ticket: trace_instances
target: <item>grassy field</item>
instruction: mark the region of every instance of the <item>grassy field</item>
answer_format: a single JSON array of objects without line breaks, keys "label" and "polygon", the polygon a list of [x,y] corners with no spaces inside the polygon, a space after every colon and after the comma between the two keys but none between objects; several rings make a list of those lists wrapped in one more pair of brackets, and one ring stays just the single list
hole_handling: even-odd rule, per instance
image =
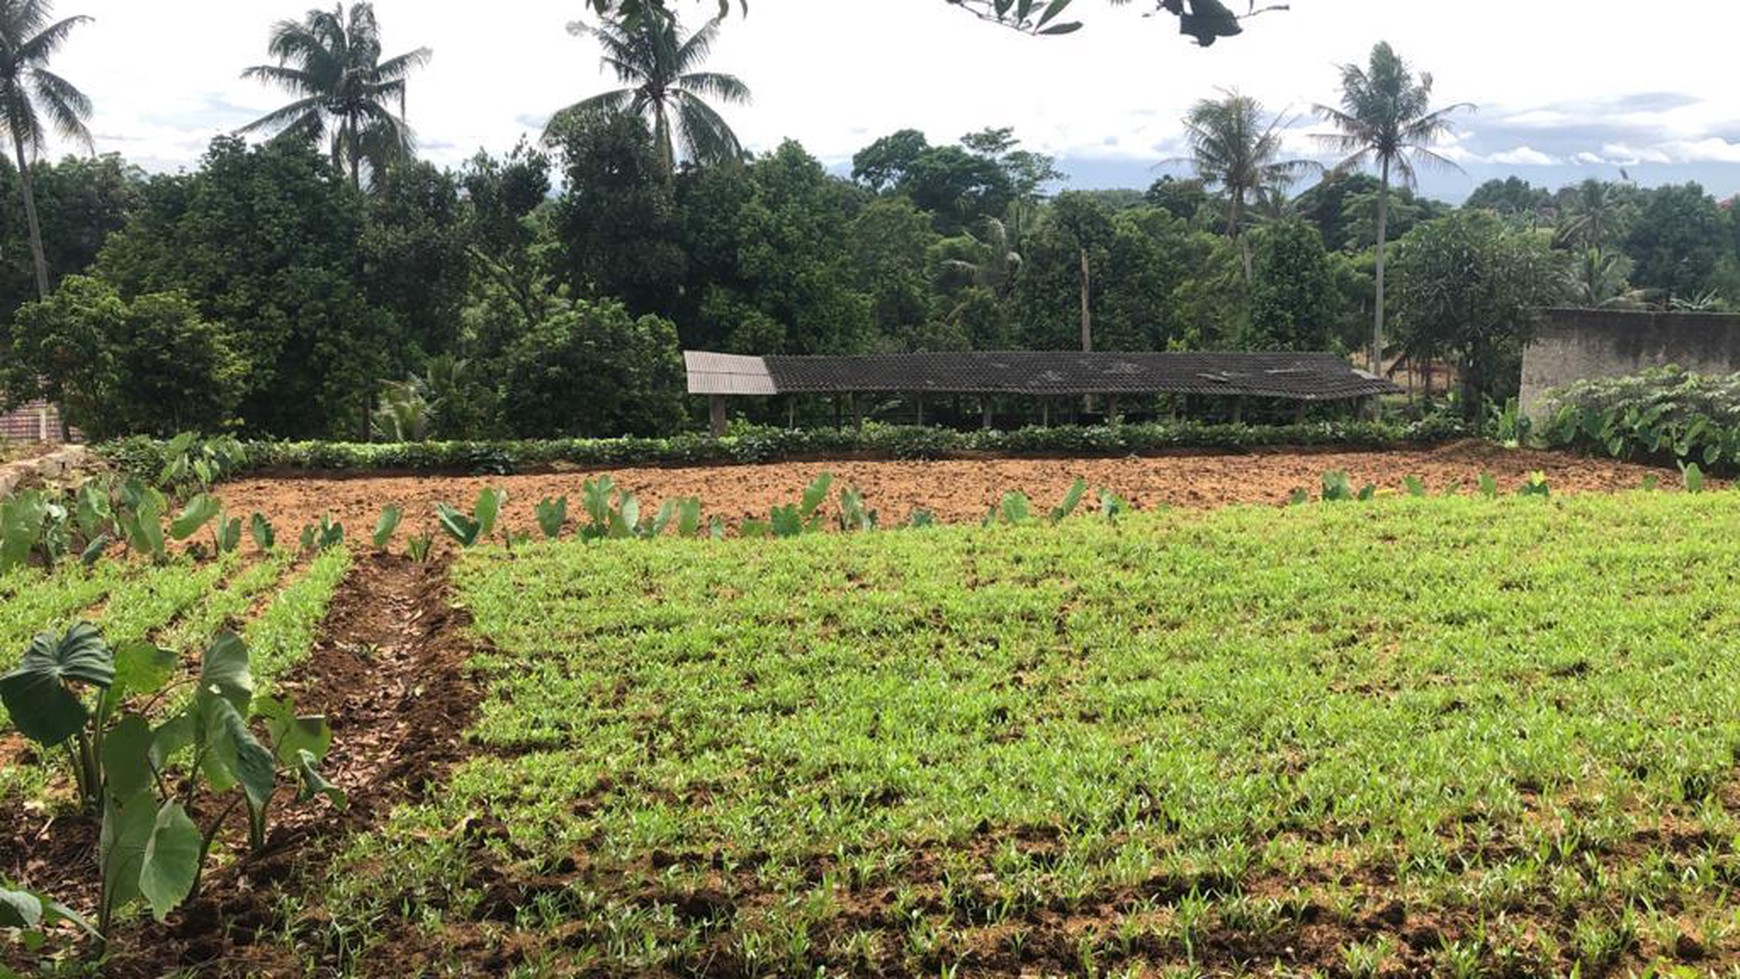
[{"label": "grassy field", "polygon": [[1653,969],[1703,975],[1740,961],[1735,764],[1739,748],[1740,500],[1733,495],[1636,494],[1568,499],[1436,499],[1069,520],[1062,527],[944,528],[770,542],[568,543],[466,555],[453,574],[474,622],[488,694],[473,733],[478,752],[430,803],[402,810],[338,861],[322,899],[321,947],[374,974],[460,969],[545,974],[1338,974],[1529,974]]}]

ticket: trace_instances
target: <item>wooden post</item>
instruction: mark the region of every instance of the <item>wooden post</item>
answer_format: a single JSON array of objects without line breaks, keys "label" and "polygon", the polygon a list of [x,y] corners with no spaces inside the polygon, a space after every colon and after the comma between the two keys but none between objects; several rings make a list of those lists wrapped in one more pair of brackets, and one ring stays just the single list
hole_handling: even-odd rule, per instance
[{"label": "wooden post", "polygon": [[849,396],[850,403],[854,426],[855,431],[862,432],[864,420],[860,402],[856,394]]},{"label": "wooden post", "polygon": [[916,424],[921,428],[924,424],[924,398],[922,393],[916,395]]},{"label": "wooden post", "polygon": [[1116,395],[1108,396],[1106,422],[1109,426],[1118,424],[1119,410],[1119,401]]},{"label": "wooden post", "polygon": [[1307,402],[1304,400],[1300,400],[1297,407],[1295,420],[1295,424],[1303,425],[1306,420]]},{"label": "wooden post", "polygon": [[986,430],[990,430],[993,426],[993,409],[991,399],[982,395],[980,399],[982,416],[982,427]]},{"label": "wooden post", "polygon": [[1235,398],[1234,404],[1233,419],[1234,424],[1242,424],[1244,417],[1245,399],[1242,395]]},{"label": "wooden post", "polygon": [[844,418],[843,395],[836,395],[833,400],[834,404],[834,426],[837,431],[843,430],[844,424],[843,418]]},{"label": "wooden post", "polygon": [[795,413],[796,395],[786,395],[787,402],[788,430],[795,430]]},{"label": "wooden post", "polygon": [[726,400],[723,395],[715,394],[709,397],[709,430],[711,435],[716,438],[725,436],[728,423]]},{"label": "wooden post", "polygon": [[1051,408],[1050,399],[1041,397],[1042,427],[1050,428],[1051,423]]}]

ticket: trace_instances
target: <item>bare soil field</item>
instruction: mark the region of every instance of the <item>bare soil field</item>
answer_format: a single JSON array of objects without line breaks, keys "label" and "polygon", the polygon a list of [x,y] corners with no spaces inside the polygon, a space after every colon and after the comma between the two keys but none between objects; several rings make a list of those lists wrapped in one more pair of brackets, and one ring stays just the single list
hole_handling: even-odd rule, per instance
[{"label": "bare soil field", "polygon": [[1544,473],[1554,493],[1611,492],[1638,488],[1653,474],[1664,488],[1680,485],[1677,471],[1551,452],[1509,449],[1470,440],[1434,449],[1378,452],[1287,450],[1117,458],[997,458],[938,461],[811,461],[759,465],[620,469],[508,476],[305,476],[244,479],[222,485],[218,492],[231,512],[261,511],[281,527],[302,525],[330,512],[354,533],[366,533],[384,506],[397,503],[406,509],[405,528],[413,532],[432,521],[434,506],[444,501],[467,509],[483,486],[506,489],[508,526],[533,527],[533,507],[541,498],[568,495],[571,513],[578,511],[581,483],[604,472],[638,496],[644,508],[674,497],[699,496],[707,513],[735,522],[747,516],[765,517],[772,506],[793,502],[818,474],[833,473],[839,484],[857,486],[886,522],[903,521],[915,507],[929,509],[942,521],[976,520],[1007,491],[1020,490],[1048,507],[1079,477],[1096,489],[1110,489],[1141,509],[1172,507],[1207,509],[1236,503],[1281,504],[1298,487],[1317,493],[1324,471],[1345,470],[1356,488],[1368,482],[1399,491],[1407,475],[1422,477],[1431,493],[1471,492],[1483,472],[1492,474],[1504,492],[1512,492],[1535,471]]}]

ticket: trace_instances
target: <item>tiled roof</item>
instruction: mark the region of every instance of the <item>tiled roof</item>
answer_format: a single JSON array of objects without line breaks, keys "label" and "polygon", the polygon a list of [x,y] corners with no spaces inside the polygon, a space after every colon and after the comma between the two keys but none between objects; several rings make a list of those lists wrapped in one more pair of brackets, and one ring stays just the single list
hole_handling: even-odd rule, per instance
[{"label": "tiled roof", "polygon": [[1343,400],[1398,391],[1394,384],[1356,369],[1339,356],[1327,353],[1084,353],[1024,351],[841,356],[771,356],[760,358],[688,353],[690,391],[697,394],[908,393],[1051,395],[1175,394],[1245,396],[1311,401]]}]

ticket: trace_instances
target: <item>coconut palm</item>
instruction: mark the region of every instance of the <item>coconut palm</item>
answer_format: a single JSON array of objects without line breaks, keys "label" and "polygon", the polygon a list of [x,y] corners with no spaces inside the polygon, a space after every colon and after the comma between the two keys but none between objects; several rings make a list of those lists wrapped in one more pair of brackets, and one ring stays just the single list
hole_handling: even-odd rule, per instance
[{"label": "coconut palm", "polygon": [[425,47],[382,61],[379,26],[371,2],[356,2],[347,10],[341,2],[330,11],[310,10],[302,21],[281,21],[273,26],[268,48],[278,64],[249,67],[242,75],[277,85],[297,96],[296,100],[247,125],[243,131],[263,130],[312,143],[328,141],[334,166],[348,172],[354,185],[361,186],[362,164],[367,163],[372,173],[413,152],[413,135],[404,118],[407,75],[428,62],[432,52]]},{"label": "coconut palm", "polygon": [[1284,199],[1285,190],[1300,174],[1322,167],[1308,160],[1278,160],[1282,147],[1282,133],[1289,121],[1279,115],[1265,122],[1263,108],[1255,98],[1224,90],[1221,98],[1198,101],[1184,120],[1191,153],[1190,159],[1203,183],[1221,186],[1228,199],[1226,230],[1239,244],[1247,283],[1253,275],[1251,252],[1243,234],[1247,211],[1255,200],[1260,209],[1265,198],[1278,193]]},{"label": "coconut palm", "polygon": [[1385,257],[1389,193],[1393,173],[1409,188],[1415,187],[1417,166],[1438,166],[1459,170],[1455,163],[1430,148],[1451,131],[1448,114],[1473,104],[1460,103],[1434,111],[1430,108],[1434,78],[1428,73],[1419,73],[1417,80],[1413,69],[1384,41],[1372,48],[1369,66],[1343,65],[1341,108],[1317,105],[1314,110],[1340,132],[1318,137],[1344,158],[1334,169],[1342,173],[1374,162],[1380,170],[1377,222],[1375,280],[1376,291],[1371,355],[1373,370],[1381,368],[1385,313]]},{"label": "coconut palm", "polygon": [[1023,260],[1013,246],[1010,233],[1004,222],[995,218],[985,218],[985,236],[981,238],[969,232],[963,232],[968,257],[944,260],[943,268],[951,278],[969,285],[987,289],[1000,298],[1007,298]]},{"label": "coconut palm", "polygon": [[605,22],[596,27],[570,25],[571,30],[597,37],[604,50],[603,62],[626,87],[593,96],[558,112],[551,122],[552,129],[567,115],[596,111],[629,112],[649,118],[663,172],[668,176],[675,172],[677,140],[687,158],[704,164],[741,160],[744,152],[736,135],[708,99],[736,105],[751,101],[749,87],[733,75],[698,70],[710,53],[720,27],[717,17],[685,39],[675,17],[637,19],[631,22]]},{"label": "coconut palm", "polygon": [[46,298],[51,288],[30,164],[45,146],[50,130],[90,148],[93,140],[85,122],[93,110],[90,101],[79,89],[47,68],[48,61],[62,47],[75,27],[91,18],[79,15],[56,21],[52,20],[52,0],[0,0],[0,123],[10,137],[19,174],[38,294]]},{"label": "coconut palm", "polygon": [[1615,187],[1603,181],[1588,179],[1578,186],[1572,195],[1559,235],[1561,243],[1574,244],[1592,250],[1601,250],[1610,239],[1621,233],[1626,216],[1625,203]]}]

